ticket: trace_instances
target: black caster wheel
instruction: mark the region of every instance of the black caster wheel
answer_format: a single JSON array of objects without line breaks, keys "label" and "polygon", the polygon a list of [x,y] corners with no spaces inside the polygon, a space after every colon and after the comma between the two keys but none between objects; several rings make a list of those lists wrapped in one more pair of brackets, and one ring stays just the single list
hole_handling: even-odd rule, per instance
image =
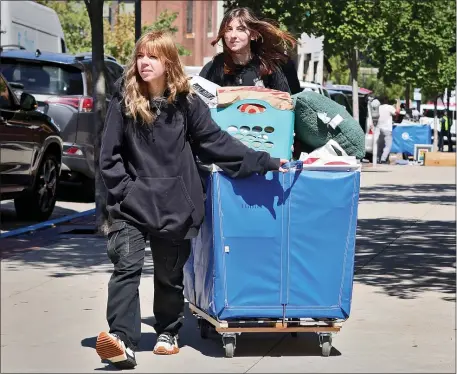
[{"label": "black caster wheel", "polygon": [[209,337],[211,330],[211,324],[207,321],[203,319],[199,320],[200,335],[202,339],[206,339]]}]

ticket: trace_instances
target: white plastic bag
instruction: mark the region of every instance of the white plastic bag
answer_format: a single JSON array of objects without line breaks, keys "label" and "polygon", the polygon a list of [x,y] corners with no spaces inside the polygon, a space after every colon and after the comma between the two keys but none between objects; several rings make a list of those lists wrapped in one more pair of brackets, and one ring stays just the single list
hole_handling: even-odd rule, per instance
[{"label": "white plastic bag", "polygon": [[[331,139],[323,146],[316,149],[309,154],[305,153],[301,153],[300,160],[304,162],[304,165],[325,166],[346,165],[350,165],[354,166],[358,164],[355,156],[348,156],[344,150],[335,140]],[[337,154],[337,149],[341,154],[342,155]]]},{"label": "white plastic bag", "polygon": [[[347,154],[341,146],[335,140],[331,139],[323,146],[316,149],[308,155],[308,157],[327,158],[325,157],[332,156],[348,156]],[[337,150],[342,154],[338,154],[336,150]]]}]

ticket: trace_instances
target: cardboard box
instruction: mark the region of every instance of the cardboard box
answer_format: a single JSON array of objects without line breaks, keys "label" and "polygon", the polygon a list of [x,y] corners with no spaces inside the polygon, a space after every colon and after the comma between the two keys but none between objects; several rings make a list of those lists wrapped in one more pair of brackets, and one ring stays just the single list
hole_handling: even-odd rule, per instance
[{"label": "cardboard box", "polygon": [[456,166],[456,153],[448,152],[426,152],[424,156],[424,166]]},{"label": "cardboard box", "polygon": [[235,87],[225,87],[217,89],[218,107],[226,107],[238,101],[246,99],[254,99],[266,101],[268,103],[274,108],[281,110],[293,110],[294,106],[293,101],[289,93],[257,86],[237,86]]},{"label": "cardboard box", "polygon": [[403,156],[402,153],[390,153],[389,158],[389,164],[391,165],[395,165],[397,164],[397,160],[403,160]]}]

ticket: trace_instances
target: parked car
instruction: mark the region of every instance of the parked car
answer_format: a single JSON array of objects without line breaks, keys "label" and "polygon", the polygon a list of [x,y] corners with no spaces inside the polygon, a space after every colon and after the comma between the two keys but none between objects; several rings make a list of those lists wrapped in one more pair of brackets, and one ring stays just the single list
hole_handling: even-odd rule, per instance
[{"label": "parked car", "polygon": [[[56,193],[61,169],[62,153],[63,146],[59,128],[49,116],[37,110],[37,103],[34,96],[24,92],[17,98],[4,76],[0,74],[0,200],[14,199],[15,208],[18,218],[30,220],[45,220],[52,214],[56,201]],[[16,88],[22,88],[17,83]]]},{"label": "parked car", "polygon": [[303,91],[313,91],[323,95],[329,98],[330,98],[330,96],[327,89],[322,86],[321,84],[313,82],[303,81],[299,81],[300,83],[300,87],[301,87]]},{"label": "parked car", "polygon": [[[0,53],[0,67],[3,74],[10,82],[22,84],[25,91],[33,95],[38,103],[38,109],[49,115],[61,129],[61,135],[63,139],[62,182],[82,184],[88,196],[94,196],[95,189],[94,152],[94,141],[96,137],[94,122],[92,91],[92,56],[90,52],[76,55],[57,53],[50,53],[37,51],[34,53],[22,50],[5,50]],[[113,57],[105,56],[105,87],[108,106],[114,92],[114,84],[123,74],[124,69]]]},{"label": "parked car", "polygon": [[351,116],[353,115],[352,108],[352,104],[349,100],[348,96],[340,91],[328,90],[331,99],[336,102],[343,106],[344,106],[347,111]]},{"label": "parked car", "polygon": [[[358,92],[359,110],[359,123],[365,133],[365,151],[367,155],[366,157],[370,159],[372,153],[373,137],[374,136],[373,132],[371,116],[371,108],[369,104],[371,91],[367,89],[363,88],[359,88]],[[347,98],[350,104],[352,110],[352,86],[348,85],[339,85],[327,84],[325,87],[332,92],[338,92],[344,94]],[[353,112],[350,113],[353,115]]]}]

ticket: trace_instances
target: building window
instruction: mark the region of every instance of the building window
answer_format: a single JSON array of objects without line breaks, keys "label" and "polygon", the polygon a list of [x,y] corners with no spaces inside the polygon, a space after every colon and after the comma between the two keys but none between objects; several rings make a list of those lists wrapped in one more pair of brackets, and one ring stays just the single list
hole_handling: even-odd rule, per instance
[{"label": "building window", "polygon": [[188,0],[187,3],[186,23],[186,33],[190,34],[191,33],[193,32],[193,2],[192,0]]},{"label": "building window", "polygon": [[213,23],[212,25],[213,16],[212,7],[213,9],[213,4],[212,0],[211,0],[207,2],[207,33],[212,33],[212,29]]}]

